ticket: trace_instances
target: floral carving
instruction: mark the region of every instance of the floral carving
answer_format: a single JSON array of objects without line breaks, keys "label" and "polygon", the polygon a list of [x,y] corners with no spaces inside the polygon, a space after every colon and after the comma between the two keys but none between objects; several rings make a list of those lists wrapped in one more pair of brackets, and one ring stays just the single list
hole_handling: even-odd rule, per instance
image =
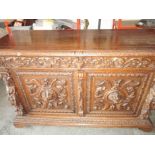
[{"label": "floral carving", "polygon": [[51,109],[66,109],[70,108],[68,102],[67,82],[65,79],[54,79],[46,78],[43,78],[39,79],[27,79],[25,80],[31,97],[33,101],[33,108]]},{"label": "floral carving", "polygon": [[69,56],[64,57],[60,56],[48,57],[28,57],[20,56],[22,57],[17,57],[13,56],[15,57],[1,57],[0,60],[0,65],[4,66],[15,67],[37,67],[44,68],[42,67],[54,68],[58,68],[56,67],[63,68],[128,68],[132,67],[139,68],[143,68],[147,67],[151,68],[155,68],[155,60],[149,59],[151,58],[135,57],[107,57],[99,56],[101,57],[94,56],[90,57],[90,56],[79,57]]},{"label": "floral carving", "polygon": [[84,112],[83,111],[83,73],[79,73],[78,76],[79,80],[78,78],[78,108],[79,106],[78,110],[78,114],[81,116],[83,116]]},{"label": "floral carving", "polygon": [[123,110],[128,111],[132,110],[132,102],[136,95],[138,86],[139,86],[141,81],[133,80],[128,80],[121,79],[117,80],[111,81],[106,80],[98,81],[96,84],[95,89],[94,106],[94,110],[107,110],[118,111]]},{"label": "floral carving", "polygon": [[148,119],[149,117],[151,107],[152,109],[154,108],[152,108],[155,103],[155,78],[152,83],[152,85],[146,98],[145,103],[142,109],[141,113],[141,117],[144,119]]},{"label": "floral carving", "polygon": [[16,95],[15,86],[14,86],[12,78],[8,75],[10,74],[4,74],[3,73],[2,78],[6,85],[6,88],[8,95],[9,100],[11,104],[16,106],[17,102],[16,104]]},{"label": "floral carving", "polygon": [[18,99],[15,87],[13,80],[8,73],[1,73],[0,75],[0,79],[1,79],[5,82],[7,94],[8,94],[8,99],[10,103],[16,107],[16,111],[18,116],[22,116],[23,114],[24,109],[23,108],[20,102],[17,102],[17,97]]}]

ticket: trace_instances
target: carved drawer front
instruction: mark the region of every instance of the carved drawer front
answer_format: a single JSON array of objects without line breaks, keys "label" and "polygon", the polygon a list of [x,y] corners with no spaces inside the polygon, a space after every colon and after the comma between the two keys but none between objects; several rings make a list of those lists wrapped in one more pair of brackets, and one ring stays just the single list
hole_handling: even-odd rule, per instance
[{"label": "carved drawer front", "polygon": [[127,116],[136,114],[138,110],[142,106],[143,98],[144,97],[147,90],[146,91],[146,87],[148,84],[149,74],[147,73],[139,72],[141,73],[133,72],[126,72],[122,73],[116,72],[111,73],[109,72],[95,72],[93,73],[88,73],[87,75],[86,90],[87,96],[86,98],[87,114],[97,115],[104,116],[120,116],[125,115]]},{"label": "carved drawer front", "polygon": [[75,110],[74,90],[73,85],[74,87],[73,81],[74,83],[72,72],[50,72],[52,71],[47,72],[43,71],[43,72],[22,71],[17,73],[18,77],[18,82],[24,94],[25,98],[25,102],[29,105],[32,112],[36,112],[63,113],[74,113],[76,109]]}]

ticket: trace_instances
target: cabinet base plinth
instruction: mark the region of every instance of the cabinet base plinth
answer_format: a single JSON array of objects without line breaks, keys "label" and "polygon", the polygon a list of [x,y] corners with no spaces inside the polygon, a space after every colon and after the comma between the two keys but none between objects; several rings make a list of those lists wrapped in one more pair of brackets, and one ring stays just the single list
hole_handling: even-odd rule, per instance
[{"label": "cabinet base plinth", "polygon": [[43,117],[23,116],[21,117],[17,117],[14,123],[15,127],[24,127],[34,125],[39,125],[56,126],[74,126],[91,127],[110,128],[138,128],[146,132],[148,132],[152,130],[153,128],[153,126],[149,118],[144,120],[139,118],[129,119],[120,119],[122,118],[116,119],[104,118],[100,118],[80,117],[82,118],[76,117],[71,117],[73,118],[68,117],[62,118],[63,117],[58,118],[54,117]]},{"label": "cabinet base plinth", "polygon": [[23,128],[27,127],[27,125],[21,122],[17,123],[18,122],[14,123],[14,126],[17,128]]}]

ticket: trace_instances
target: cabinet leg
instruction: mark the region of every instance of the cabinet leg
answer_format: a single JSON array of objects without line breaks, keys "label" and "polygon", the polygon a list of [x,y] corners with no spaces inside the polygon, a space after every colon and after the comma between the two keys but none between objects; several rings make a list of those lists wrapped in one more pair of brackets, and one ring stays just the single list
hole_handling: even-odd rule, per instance
[{"label": "cabinet leg", "polygon": [[144,127],[138,128],[141,130],[145,132],[151,132],[153,130],[153,126],[151,127]]},{"label": "cabinet leg", "polygon": [[21,123],[19,124],[14,123],[14,126],[17,128],[25,128],[26,126],[26,125]]}]

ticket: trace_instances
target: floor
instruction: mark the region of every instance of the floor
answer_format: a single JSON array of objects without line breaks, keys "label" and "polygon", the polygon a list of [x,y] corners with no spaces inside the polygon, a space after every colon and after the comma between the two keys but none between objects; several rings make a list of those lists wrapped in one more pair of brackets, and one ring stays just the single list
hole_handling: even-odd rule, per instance
[{"label": "floor", "polygon": [[[72,127],[64,127],[46,126],[34,126],[23,128],[15,128],[13,125],[13,121],[15,117],[16,113],[15,112],[15,108],[12,106],[10,104],[7,98],[7,95],[4,84],[1,80],[0,83],[0,135],[135,135],[148,134],[150,135],[155,134],[155,129],[151,132],[144,132],[138,129],[134,129],[122,128],[123,129],[117,128],[92,128]],[[152,112],[151,118],[153,122],[154,125],[155,123],[155,111],[153,114]]]}]

